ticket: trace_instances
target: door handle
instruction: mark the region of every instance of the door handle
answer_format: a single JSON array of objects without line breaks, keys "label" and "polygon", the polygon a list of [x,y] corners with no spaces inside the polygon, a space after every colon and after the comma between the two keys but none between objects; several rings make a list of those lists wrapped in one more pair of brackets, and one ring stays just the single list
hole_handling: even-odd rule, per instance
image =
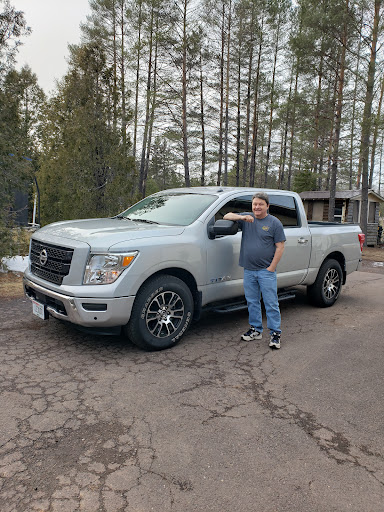
[{"label": "door handle", "polygon": [[308,239],[306,239],[302,237],[298,239],[298,243],[302,245],[304,245],[308,243]]}]

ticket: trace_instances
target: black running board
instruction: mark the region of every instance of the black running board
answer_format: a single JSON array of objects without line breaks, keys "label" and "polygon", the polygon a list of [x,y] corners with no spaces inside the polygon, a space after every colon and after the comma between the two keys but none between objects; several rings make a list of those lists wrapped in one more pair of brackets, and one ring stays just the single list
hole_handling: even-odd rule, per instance
[{"label": "black running board", "polygon": [[[221,303],[219,304],[217,303],[205,306],[203,311],[210,311],[221,314],[226,313],[241,311],[247,309],[247,304],[244,298],[244,300],[233,302]],[[283,290],[278,293],[278,300],[282,301],[296,298],[296,290]]]},{"label": "black running board", "polygon": [[294,290],[288,290],[290,291],[285,290],[285,291],[278,292],[278,300],[281,301],[292,299],[294,299],[296,296],[296,291]]},{"label": "black running board", "polygon": [[231,303],[213,306],[212,307],[208,307],[209,310],[219,314],[233,312],[237,311],[241,311],[247,309],[247,303],[244,301],[237,303]]}]

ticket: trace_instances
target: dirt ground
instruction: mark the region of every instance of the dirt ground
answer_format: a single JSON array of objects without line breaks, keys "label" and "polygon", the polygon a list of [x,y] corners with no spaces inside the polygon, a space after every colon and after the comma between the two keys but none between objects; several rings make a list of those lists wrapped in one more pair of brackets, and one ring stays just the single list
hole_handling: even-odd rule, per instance
[{"label": "dirt ground", "polygon": [[363,250],[363,261],[360,270],[364,272],[370,272],[375,273],[384,274],[384,244],[376,247],[365,247]]},{"label": "dirt ground", "polygon": [[381,246],[373,247],[367,247],[363,248],[363,260],[366,260],[380,262],[384,262],[384,245],[379,245]]},{"label": "dirt ground", "polygon": [[6,273],[0,273],[0,298],[17,298],[23,296],[22,274],[18,272],[8,272]]},{"label": "dirt ground", "polygon": [[[23,296],[22,277],[22,273],[18,272],[9,272],[5,273],[0,273],[0,298],[15,298]],[[363,262],[360,270],[365,272],[384,273],[384,245],[376,247],[366,247],[363,251]]]}]

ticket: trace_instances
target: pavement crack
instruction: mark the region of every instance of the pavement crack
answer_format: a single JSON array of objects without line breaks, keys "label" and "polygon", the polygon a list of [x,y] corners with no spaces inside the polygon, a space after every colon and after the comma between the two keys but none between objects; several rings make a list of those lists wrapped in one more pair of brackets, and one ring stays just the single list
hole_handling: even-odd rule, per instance
[{"label": "pavement crack", "polygon": [[[275,371],[272,360],[268,356],[269,352],[263,354],[259,361],[254,367],[262,373],[262,378],[256,381],[251,367],[243,368],[250,378],[248,388],[257,402],[274,418],[291,421],[315,441],[321,451],[338,464],[351,464],[366,471],[380,484],[384,487],[383,466],[384,458],[382,454],[373,452],[365,446],[356,446],[343,434],[321,424],[314,415],[301,409],[284,396],[279,396],[274,390],[270,380]],[[264,368],[268,364],[268,371]]]}]

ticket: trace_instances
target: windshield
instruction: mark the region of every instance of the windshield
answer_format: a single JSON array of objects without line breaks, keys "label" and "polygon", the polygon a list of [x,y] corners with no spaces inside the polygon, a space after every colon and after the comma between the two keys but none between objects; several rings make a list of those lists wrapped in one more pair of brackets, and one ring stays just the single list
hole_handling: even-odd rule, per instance
[{"label": "windshield", "polygon": [[149,196],[122,213],[118,217],[124,217],[132,220],[162,224],[187,226],[196,220],[215,200],[217,196],[203,194],[187,193],[169,193],[161,194]]}]

